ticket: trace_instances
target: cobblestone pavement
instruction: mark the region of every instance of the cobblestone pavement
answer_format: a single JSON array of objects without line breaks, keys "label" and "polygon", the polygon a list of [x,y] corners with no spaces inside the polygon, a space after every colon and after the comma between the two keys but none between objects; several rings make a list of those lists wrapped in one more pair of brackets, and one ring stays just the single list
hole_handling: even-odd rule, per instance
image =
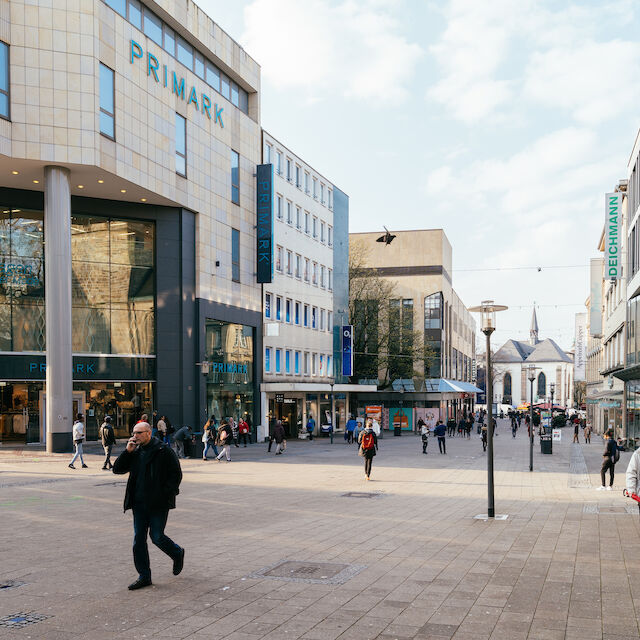
[{"label": "cobblestone pavement", "polygon": [[457,640],[518,639],[619,640],[640,637],[640,517],[621,495],[629,453],[622,453],[614,492],[598,492],[601,439],[589,444],[571,445],[572,432],[566,428],[552,455],[542,455],[536,441],[533,473],[528,472],[528,440],[522,431],[514,440],[503,421],[495,442],[496,512],[509,515],[507,521],[482,521],[473,517],[486,511],[486,459],[479,437],[447,439],[447,455],[440,455],[433,439],[425,456],[418,436],[384,437],[374,463],[371,483],[366,481],[356,447],[324,439],[289,443],[285,455],[274,457],[263,444],[232,450],[233,463],[183,460],[184,477],[177,509],[170,514],[167,533],[186,548],[185,570],[175,578],[166,555],[150,547],[154,586],[132,593],[125,588],[136,576],[131,558],[132,516],[121,511],[125,479],[100,470],[101,457],[88,454],[89,469],[67,469],[69,456],[46,456],[40,452],[0,450],[0,638],[56,640],[170,638],[247,640],[270,639],[340,640],[453,638]]}]

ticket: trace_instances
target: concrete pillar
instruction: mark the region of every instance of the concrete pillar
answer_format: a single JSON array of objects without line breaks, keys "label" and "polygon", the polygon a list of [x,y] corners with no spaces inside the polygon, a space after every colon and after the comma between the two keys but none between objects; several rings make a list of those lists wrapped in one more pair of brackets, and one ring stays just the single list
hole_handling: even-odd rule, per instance
[{"label": "concrete pillar", "polygon": [[67,168],[55,166],[46,166],[45,173],[44,216],[45,250],[46,360],[46,452],[68,452],[72,450],[72,428],[73,422],[72,405],[73,377],[72,373],[71,292],[71,218],[70,173]]}]

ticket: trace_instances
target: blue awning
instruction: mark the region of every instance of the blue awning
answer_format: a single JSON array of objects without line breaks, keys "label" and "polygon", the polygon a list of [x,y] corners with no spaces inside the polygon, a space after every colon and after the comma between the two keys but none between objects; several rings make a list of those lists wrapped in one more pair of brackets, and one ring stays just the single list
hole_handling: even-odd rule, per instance
[{"label": "blue awning", "polygon": [[441,392],[468,393],[482,393],[483,390],[470,383],[444,379],[440,379],[440,383],[438,387],[438,391]]}]

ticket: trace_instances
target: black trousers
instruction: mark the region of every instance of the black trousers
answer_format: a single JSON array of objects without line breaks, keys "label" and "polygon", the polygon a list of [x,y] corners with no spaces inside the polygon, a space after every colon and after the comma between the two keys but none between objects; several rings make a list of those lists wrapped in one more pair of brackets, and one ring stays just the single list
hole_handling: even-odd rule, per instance
[{"label": "black trousers", "polygon": [[243,433],[238,437],[240,437],[240,441],[244,443],[244,448],[245,446],[246,448],[248,440],[250,442],[249,438],[249,434]]},{"label": "black trousers", "polygon": [[446,438],[443,436],[438,436],[438,441],[439,449],[440,453],[442,453],[446,454]]},{"label": "black trousers", "polygon": [[164,533],[169,511],[149,512],[145,506],[137,505],[133,509],[134,539],[133,550],[134,564],[141,579],[151,579],[151,574],[147,538],[149,534],[152,542],[160,549],[174,560],[178,557],[182,550],[179,546]]},{"label": "black trousers", "polygon": [[601,469],[601,476],[602,486],[606,486],[606,471],[609,470],[610,474],[610,486],[613,486],[614,480],[615,462],[612,461],[611,458],[604,458]]},{"label": "black trousers", "polygon": [[364,460],[365,474],[368,478],[370,475],[372,467],[372,463],[373,457],[371,457],[365,456]]},{"label": "black trousers", "polygon": [[422,450],[423,454],[428,452],[427,451],[428,441],[426,440],[425,439],[422,443]]}]

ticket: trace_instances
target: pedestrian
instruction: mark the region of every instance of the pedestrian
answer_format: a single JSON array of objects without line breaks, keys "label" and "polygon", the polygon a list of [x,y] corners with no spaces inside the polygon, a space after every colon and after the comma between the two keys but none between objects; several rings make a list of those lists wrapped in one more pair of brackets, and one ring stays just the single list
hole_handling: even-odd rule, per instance
[{"label": "pedestrian", "polygon": [[315,421],[311,413],[309,416],[306,425],[306,430],[308,434],[308,438],[311,442],[313,439],[313,433],[315,429]]},{"label": "pedestrian", "polygon": [[102,469],[107,470],[111,469],[113,465],[110,460],[113,447],[116,441],[114,430],[111,424],[111,417],[106,415],[104,421],[100,428],[100,436],[105,454],[105,458]]},{"label": "pedestrian", "polygon": [[154,409],[152,413],[151,425],[152,427],[152,436],[157,437],[158,437],[158,426],[157,426],[160,419],[160,416],[158,415],[158,411]]},{"label": "pedestrian", "polygon": [[[638,448],[633,453],[629,461],[626,472],[626,488],[628,493],[633,494],[640,495],[640,448]],[[640,503],[637,504],[640,510]]]},{"label": "pedestrian", "polygon": [[516,437],[517,427],[517,423],[515,417],[513,417],[511,422],[511,426],[512,436],[514,438]]},{"label": "pedestrian", "polygon": [[275,425],[276,419],[271,417],[270,421],[269,432],[269,436],[268,451],[270,454],[272,446],[272,445],[274,441],[274,435]]},{"label": "pedestrian", "polygon": [[591,426],[587,424],[584,428],[583,435],[584,433],[585,443],[590,443],[591,431]]},{"label": "pedestrian", "polygon": [[233,443],[236,448],[239,448],[238,441],[239,428],[233,417],[228,417],[228,424],[231,428],[232,440]]},{"label": "pedestrian", "polygon": [[277,420],[275,424],[274,431],[274,439],[276,443],[276,448],[275,455],[281,455],[284,451],[286,446],[285,443],[285,431],[281,420]]},{"label": "pedestrian", "polygon": [[488,439],[488,430],[487,425],[483,424],[482,423],[481,434],[482,444],[483,448],[483,452],[486,452]]},{"label": "pedestrian", "polygon": [[228,421],[223,419],[217,431],[217,439],[215,440],[215,444],[222,449],[216,457],[216,461],[221,461],[222,457],[226,457],[227,462],[231,462],[231,445],[233,438],[231,426]]},{"label": "pedestrian", "polygon": [[240,441],[242,441],[245,448],[247,447],[247,441],[250,440],[250,435],[249,437],[250,429],[248,423],[241,417],[238,424],[238,429],[240,437]]},{"label": "pedestrian", "polygon": [[192,435],[191,426],[184,426],[176,432],[174,436],[174,440],[176,451],[178,458],[185,458],[185,442],[191,440]]},{"label": "pedestrian", "polygon": [[492,417],[492,423],[493,431],[493,435],[498,436],[497,431],[497,421],[495,417]]},{"label": "pedestrian", "polygon": [[472,425],[472,421],[470,416],[467,416],[465,423],[465,427],[466,435],[467,439],[470,439],[471,435]]},{"label": "pedestrian", "polygon": [[346,428],[347,443],[350,444],[354,442],[354,432],[356,428],[357,424],[355,419],[351,413],[349,421],[347,421]]},{"label": "pedestrian", "polygon": [[416,424],[416,428],[418,432],[422,434],[422,428],[425,423],[421,416],[419,417]]},{"label": "pedestrian", "polygon": [[134,531],[133,558],[139,578],[128,586],[129,590],[136,590],[152,584],[147,538],[148,533],[152,542],[173,560],[173,574],[178,575],[183,569],[185,551],[164,533],[169,511],[175,508],[182,472],[176,455],[169,446],[151,435],[151,426],[146,422],[138,422],[134,427],[132,436],[128,441],[125,449],[116,460],[113,467],[113,472],[119,475],[129,473],[124,500],[124,512],[132,508]]},{"label": "pedestrian", "polygon": [[367,481],[369,481],[372,467],[372,460],[378,450],[377,437],[372,427],[372,418],[367,418],[365,429],[360,433],[358,441],[360,455],[364,456],[365,477]]},{"label": "pedestrian", "polygon": [[207,460],[207,454],[210,448],[212,448],[216,457],[219,453],[215,443],[217,435],[217,430],[215,426],[215,419],[212,415],[207,421],[203,427],[203,433],[202,440],[204,444],[203,456],[203,460]]},{"label": "pedestrian", "polygon": [[440,419],[438,420],[434,430],[434,434],[436,435],[438,440],[439,450],[441,454],[446,454],[446,430],[445,426]]},{"label": "pedestrian", "polygon": [[580,424],[578,420],[577,419],[574,423],[574,430],[573,443],[579,443],[579,432]]},{"label": "pedestrian", "polygon": [[461,416],[458,422],[457,428],[458,432],[458,437],[462,437],[465,429],[465,422],[464,417]]},{"label": "pedestrian", "polygon": [[157,432],[156,435],[161,441],[167,444],[170,444],[170,440],[167,433],[167,424],[165,420],[165,416],[163,414],[157,422],[156,427]]},{"label": "pedestrian", "polygon": [[89,468],[84,462],[83,455],[83,444],[85,437],[85,430],[83,414],[79,413],[72,427],[72,434],[75,450],[73,458],[68,466],[75,470],[74,463],[79,456],[83,468]]},{"label": "pedestrian", "polygon": [[380,423],[374,418],[372,418],[372,426],[373,430],[377,437],[381,436],[380,435]]},{"label": "pedestrian", "polygon": [[427,455],[428,440],[429,430],[427,425],[423,420],[420,428],[421,430],[422,449],[422,453]]},{"label": "pedestrian", "polygon": [[[605,447],[602,455],[603,459],[601,470],[601,479],[602,485],[597,490],[612,490],[614,481],[615,465],[619,458],[619,452],[614,437],[613,429],[609,429],[604,433],[605,443]],[[608,487],[606,487],[606,471],[609,470],[610,478],[610,482]]]}]

